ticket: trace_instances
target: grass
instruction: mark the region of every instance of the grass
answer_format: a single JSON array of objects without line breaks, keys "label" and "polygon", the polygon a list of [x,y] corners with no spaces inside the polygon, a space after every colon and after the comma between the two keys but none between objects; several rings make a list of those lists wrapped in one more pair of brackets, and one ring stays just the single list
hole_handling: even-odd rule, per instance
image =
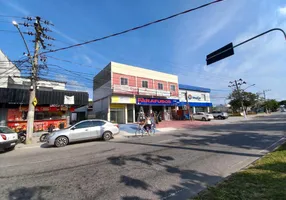
[{"label": "grass", "polygon": [[275,151],[269,154],[255,162],[252,166],[245,170],[236,173],[232,175],[224,181],[213,187],[211,187],[204,191],[194,198],[196,200],[229,200],[227,199],[236,200],[251,200],[255,199],[264,200],[275,200],[286,199],[286,143],[281,146]]}]

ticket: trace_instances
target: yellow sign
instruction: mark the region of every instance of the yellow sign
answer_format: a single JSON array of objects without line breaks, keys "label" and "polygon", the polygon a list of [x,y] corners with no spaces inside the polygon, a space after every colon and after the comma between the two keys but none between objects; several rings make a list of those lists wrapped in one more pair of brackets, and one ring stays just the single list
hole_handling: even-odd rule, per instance
[{"label": "yellow sign", "polygon": [[136,104],[136,100],[135,97],[121,96],[112,96],[111,101],[112,103],[116,103],[129,104]]},{"label": "yellow sign", "polygon": [[110,108],[117,109],[124,109],[125,107],[125,105],[123,104],[112,104],[111,103]]},{"label": "yellow sign", "polygon": [[33,105],[36,106],[38,102],[36,97],[35,97],[32,102]]}]

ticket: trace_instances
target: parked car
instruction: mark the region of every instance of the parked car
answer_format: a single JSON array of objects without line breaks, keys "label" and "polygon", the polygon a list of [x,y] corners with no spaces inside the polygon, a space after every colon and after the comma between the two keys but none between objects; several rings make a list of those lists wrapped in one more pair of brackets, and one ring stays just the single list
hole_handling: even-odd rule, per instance
[{"label": "parked car", "polygon": [[196,120],[209,121],[210,121],[215,118],[214,117],[212,114],[210,114],[203,112],[200,112],[193,114],[193,118]]},{"label": "parked car", "polygon": [[109,140],[115,135],[119,133],[119,128],[118,124],[114,124],[110,122],[103,120],[98,120],[94,119],[96,120],[85,120],[77,123],[67,128],[56,131],[50,134],[47,139],[47,144],[56,146],[57,147],[62,147],[72,142],[88,140],[99,138],[101,138],[106,141]]},{"label": "parked car", "polygon": [[11,129],[6,126],[0,126],[0,150],[13,150],[15,147],[18,141],[18,134]]},{"label": "parked car", "polygon": [[225,112],[215,111],[211,113],[214,117],[214,118],[219,119],[227,119],[229,117],[227,113]]}]

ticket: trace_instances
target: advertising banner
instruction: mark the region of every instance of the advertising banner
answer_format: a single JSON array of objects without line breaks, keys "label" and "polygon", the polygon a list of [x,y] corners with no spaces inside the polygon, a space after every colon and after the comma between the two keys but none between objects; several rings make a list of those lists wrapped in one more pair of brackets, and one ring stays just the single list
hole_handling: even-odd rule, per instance
[{"label": "advertising banner", "polygon": [[151,98],[137,98],[136,104],[139,105],[158,105],[173,106],[177,105],[179,102],[179,100],[175,99],[167,99]]}]

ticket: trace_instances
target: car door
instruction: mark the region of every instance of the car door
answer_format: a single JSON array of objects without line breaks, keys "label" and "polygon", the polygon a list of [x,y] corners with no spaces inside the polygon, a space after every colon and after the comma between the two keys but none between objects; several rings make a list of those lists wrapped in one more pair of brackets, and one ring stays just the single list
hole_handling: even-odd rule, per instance
[{"label": "car door", "polygon": [[73,141],[85,140],[91,138],[90,133],[92,126],[93,125],[91,121],[82,121],[84,122],[80,122],[72,127],[70,130],[70,139]]},{"label": "car door", "polygon": [[197,120],[199,116],[199,114],[198,113],[194,113],[193,116],[194,119]]},{"label": "car door", "polygon": [[92,122],[92,126],[90,132],[91,138],[101,138],[102,136],[103,129],[103,125],[106,123],[103,121],[97,120],[99,121],[90,121]]}]

